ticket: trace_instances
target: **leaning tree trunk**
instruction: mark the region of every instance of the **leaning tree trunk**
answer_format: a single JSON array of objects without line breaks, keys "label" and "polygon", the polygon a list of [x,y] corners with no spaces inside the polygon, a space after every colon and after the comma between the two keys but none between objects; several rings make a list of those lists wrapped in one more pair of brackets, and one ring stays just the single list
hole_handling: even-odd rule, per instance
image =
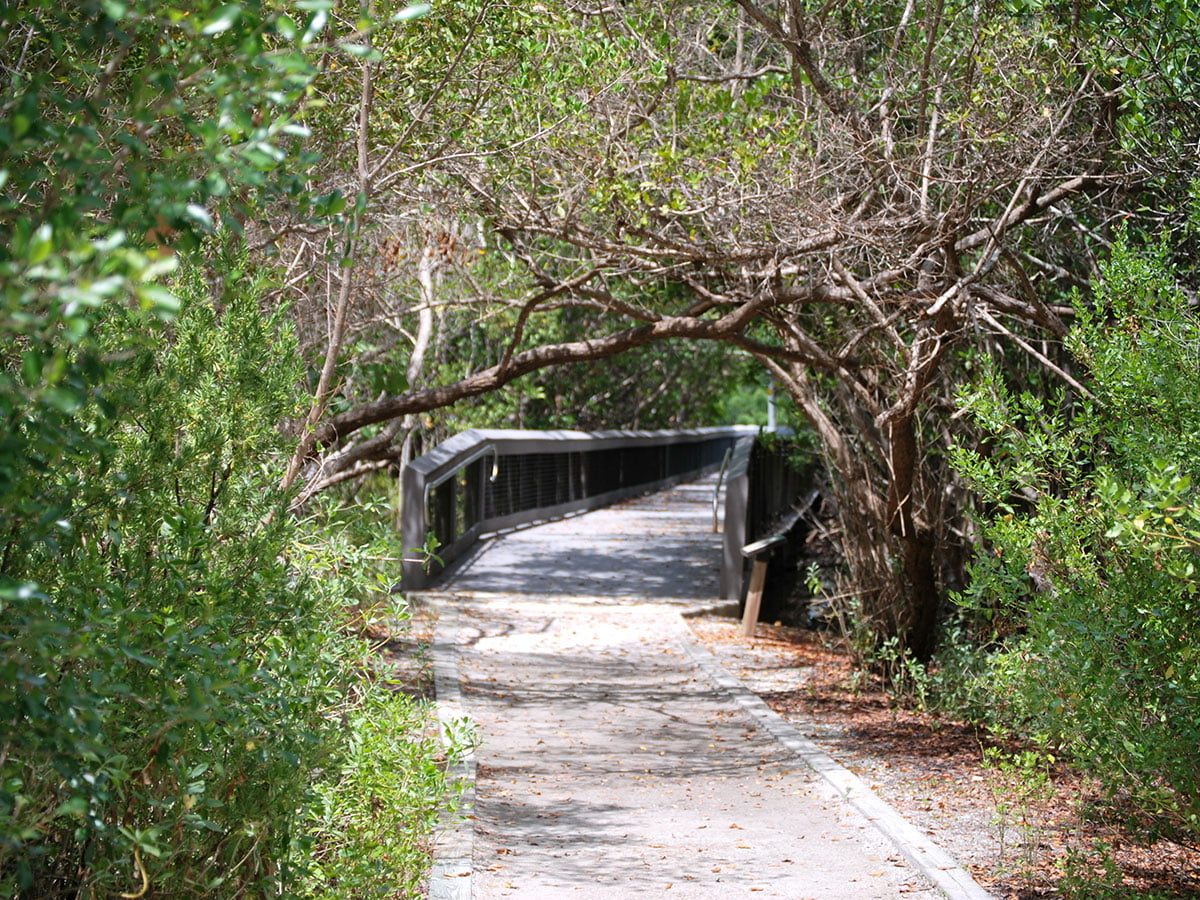
[{"label": "leaning tree trunk", "polygon": [[925,662],[935,651],[943,590],[938,563],[943,531],[931,518],[932,500],[942,494],[941,473],[928,465],[920,444],[915,410],[907,411],[878,429],[876,419],[849,391],[822,391],[800,366],[783,367],[776,364],[770,366],[792,394],[820,441],[839,515],[841,549],[847,575],[844,594],[855,597],[854,624],[874,647],[894,638],[902,649]]},{"label": "leaning tree trunk", "polygon": [[[919,512],[916,493],[929,478],[917,478],[922,459],[916,455],[911,421],[893,428],[886,461],[860,459],[849,467],[831,466],[829,474],[839,513],[841,548],[847,572],[846,592],[856,597],[856,626],[869,633],[869,641],[876,646],[893,638],[918,660],[927,661],[935,651],[943,592],[938,565],[940,534]],[[878,462],[887,462],[887,476],[880,477]]]},{"label": "leaning tree trunk", "polygon": [[934,560],[936,543],[933,529],[914,512],[921,479],[916,478],[921,461],[913,416],[909,415],[889,423],[889,475],[887,506],[889,542],[896,548],[899,564],[896,574],[903,599],[896,604],[899,619],[896,630],[906,647],[919,661],[928,661],[935,648],[941,596]]}]

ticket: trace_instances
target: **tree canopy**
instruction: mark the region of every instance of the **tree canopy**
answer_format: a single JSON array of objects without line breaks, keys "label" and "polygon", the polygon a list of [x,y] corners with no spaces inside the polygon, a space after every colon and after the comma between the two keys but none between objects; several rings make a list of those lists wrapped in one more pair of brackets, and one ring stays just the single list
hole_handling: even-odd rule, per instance
[{"label": "tree canopy", "polygon": [[[588,3],[218,0],[18,0],[0,8],[0,719],[0,887],[9,892],[239,892],[381,894],[402,830],[347,813],[353,792],[377,798],[396,784],[345,775],[381,720],[421,732],[420,712],[382,688],[354,622],[388,587],[364,548],[365,519],[337,505],[457,428],[477,424],[593,427],[717,424],[771,375],[817,446],[839,515],[840,596],[850,597],[864,663],[933,664],[948,619],[961,619],[1006,722],[1076,748],[1115,791],[1124,772],[1139,811],[1182,840],[1197,833],[1193,759],[1199,654],[1185,634],[1195,595],[1194,474],[1190,470],[1197,275],[1200,10],[1194,2],[671,0]],[[428,824],[441,801],[430,749],[414,737],[420,795],[390,805]],[[1047,682],[1011,674],[1032,659],[1058,673]],[[258,792],[281,813],[262,822],[243,798]]]},{"label": "tree canopy", "polygon": [[[315,488],[403,457],[420,414],[487,393],[535,371],[680,340],[725,344],[758,359],[784,384],[821,442],[841,503],[849,574],[883,633],[904,634],[923,658],[931,652],[942,598],[961,580],[965,495],[943,459],[960,428],[952,421],[954,391],[981,353],[1023,353],[1027,374],[1080,388],[1058,346],[1073,315],[1068,293],[1092,279],[1117,221],[1131,218],[1146,231],[1186,221],[1184,146],[1196,130],[1188,84],[1177,76],[1195,49],[1154,17],[1050,4],[855,4],[838,8],[790,1],[766,4],[630,3],[599,11],[559,4],[539,10],[489,1],[434,10],[413,35],[416,54],[339,72],[340,97],[361,88],[353,126],[379,218],[362,228],[358,253],[331,279],[345,289],[334,303],[308,295],[298,307],[332,312],[355,337],[327,344],[326,370],[340,354],[350,364],[338,402],[306,421],[313,437],[293,466]],[[430,348],[465,347],[452,366],[427,367]],[[1195,32],[1194,12],[1183,6],[1171,26]],[[410,112],[400,133],[389,122],[397,100]],[[370,365],[357,374],[355,345]],[[1176,199],[1148,208],[1165,190]]]}]

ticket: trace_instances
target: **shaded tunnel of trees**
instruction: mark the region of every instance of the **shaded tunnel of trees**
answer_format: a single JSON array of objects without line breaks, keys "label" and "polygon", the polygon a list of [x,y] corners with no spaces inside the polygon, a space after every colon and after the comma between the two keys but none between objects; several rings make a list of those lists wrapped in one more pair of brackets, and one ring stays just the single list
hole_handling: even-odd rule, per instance
[{"label": "shaded tunnel of trees", "polygon": [[[409,552],[386,526],[402,466],[467,427],[648,428],[759,423],[769,376],[828,493],[830,561],[821,586],[864,670],[938,672],[949,713],[1041,743],[1104,784],[1127,827],[1194,847],[1200,835],[1200,651],[1196,650],[1200,359],[1197,307],[1200,13],[1194,1],[1129,3],[630,0],[619,4],[281,1],[15,0],[0,7],[0,828],[0,892],[30,896],[162,894],[370,895],[384,881],[417,891],[427,833],[444,798],[418,703],[385,688],[369,657],[369,612],[388,596],[391,561]],[[388,768],[424,773],[403,789],[379,775]],[[381,875],[378,847],[399,862]]]}]

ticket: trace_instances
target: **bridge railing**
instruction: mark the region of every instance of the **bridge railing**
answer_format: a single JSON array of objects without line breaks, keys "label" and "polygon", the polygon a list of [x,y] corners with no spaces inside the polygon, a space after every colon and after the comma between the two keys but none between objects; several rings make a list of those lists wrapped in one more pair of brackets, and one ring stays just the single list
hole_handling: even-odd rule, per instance
[{"label": "bridge railing", "polygon": [[[552,431],[470,430],[454,436],[407,466],[402,474],[402,539],[406,549],[402,585],[407,590],[423,588],[446,567],[467,552],[481,535],[611,504],[631,496],[648,493],[719,469],[727,451],[732,450],[731,474],[737,461],[750,453],[758,428],[751,425],[719,428],[643,432],[621,431],[598,432]],[[422,561],[411,551],[424,546],[430,532],[437,542],[437,560]],[[736,561],[740,591],[742,561],[739,547]],[[734,494],[744,500],[738,518],[744,518],[746,492]],[[730,541],[727,510],[726,545]],[[722,572],[723,594],[727,576]]]},{"label": "bridge railing", "polygon": [[[812,487],[815,463],[797,451],[790,434],[778,434],[744,439],[735,445],[726,476],[720,593],[725,600],[740,601],[744,599],[744,587],[751,562],[743,557],[743,548],[769,535],[796,507]],[[773,567],[774,577],[793,568],[794,558],[800,550],[798,542],[807,533],[791,530],[781,551],[786,565]]]}]

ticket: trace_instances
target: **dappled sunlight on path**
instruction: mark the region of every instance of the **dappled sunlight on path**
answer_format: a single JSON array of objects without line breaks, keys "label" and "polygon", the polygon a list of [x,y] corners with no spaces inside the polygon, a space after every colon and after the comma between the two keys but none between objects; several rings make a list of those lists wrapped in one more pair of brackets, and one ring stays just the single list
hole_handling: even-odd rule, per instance
[{"label": "dappled sunlight on path", "polygon": [[857,897],[937,896],[880,833],[738,707],[695,666],[683,643],[690,639],[677,614],[681,607],[710,605],[716,599],[719,537],[711,532],[711,483],[688,486],[614,508],[512,534],[490,544],[438,595],[437,603],[459,634],[463,700],[480,733],[474,827],[473,895],[477,897]]},{"label": "dappled sunlight on path", "polygon": [[452,590],[525,594],[620,598],[645,597],[700,606],[714,602],[718,590],[721,536],[712,532],[711,500],[716,479],[709,479],[556,522],[515,531],[481,543],[477,552],[453,575]]}]

